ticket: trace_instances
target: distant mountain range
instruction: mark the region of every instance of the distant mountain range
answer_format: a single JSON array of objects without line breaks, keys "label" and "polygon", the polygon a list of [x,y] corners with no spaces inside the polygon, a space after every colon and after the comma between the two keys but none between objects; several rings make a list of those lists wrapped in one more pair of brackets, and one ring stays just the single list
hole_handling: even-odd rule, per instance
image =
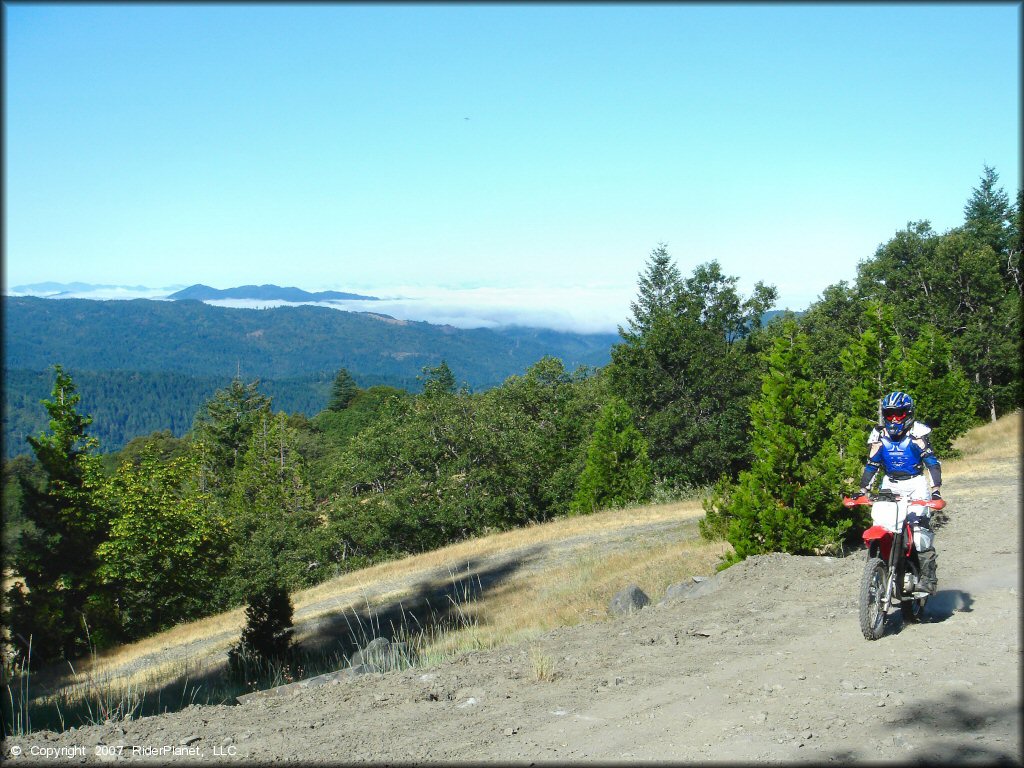
[{"label": "distant mountain range", "polygon": [[12,287],[8,292],[13,294],[37,296],[47,298],[101,298],[98,294],[111,293],[122,298],[158,298],[157,293],[169,292],[163,297],[174,300],[192,300],[205,301],[229,299],[275,301],[283,301],[296,303],[347,300],[379,301],[378,297],[338,291],[309,292],[295,287],[283,287],[271,284],[243,286],[219,290],[203,284],[197,284],[184,288],[176,286],[156,290],[145,286],[129,286],[105,284],[43,282]]},{"label": "distant mountain range", "polygon": [[294,287],[282,287],[271,284],[259,285],[248,285],[226,289],[217,289],[201,284],[197,284],[168,295],[168,299],[179,300],[191,299],[202,301],[225,299],[276,300],[296,303],[341,300],[355,300],[378,301],[378,297],[335,291],[310,292]]},{"label": "distant mountain range", "polygon": [[57,296],[64,294],[93,293],[99,291],[116,290],[114,291],[151,293],[156,289],[151,289],[145,286],[129,286],[105,284],[93,284],[80,282],[62,283],[49,281],[38,283],[15,286],[9,289],[10,293],[43,296]]}]

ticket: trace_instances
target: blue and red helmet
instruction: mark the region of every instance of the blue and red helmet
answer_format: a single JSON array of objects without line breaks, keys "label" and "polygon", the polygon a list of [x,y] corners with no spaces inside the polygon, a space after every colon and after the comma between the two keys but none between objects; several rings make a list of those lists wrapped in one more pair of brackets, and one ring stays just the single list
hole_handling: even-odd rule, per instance
[{"label": "blue and red helmet", "polygon": [[891,439],[898,440],[907,432],[913,423],[914,413],[914,406],[912,398],[904,392],[896,391],[885,396],[880,403],[886,432]]}]

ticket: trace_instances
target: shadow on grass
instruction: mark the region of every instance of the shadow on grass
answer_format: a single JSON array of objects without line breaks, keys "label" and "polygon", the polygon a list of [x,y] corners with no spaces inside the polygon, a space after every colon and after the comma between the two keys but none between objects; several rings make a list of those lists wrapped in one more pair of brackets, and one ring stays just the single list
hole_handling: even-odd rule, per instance
[{"label": "shadow on grass", "polygon": [[[295,634],[301,638],[287,664],[268,665],[259,671],[258,681],[247,685],[227,676],[227,653],[222,662],[155,688],[127,687],[124,678],[100,678],[85,695],[69,695],[58,690],[49,701],[24,704],[18,681],[10,681],[3,697],[3,737],[28,731],[62,731],[68,728],[179,711],[190,705],[233,705],[237,696],[344,669],[351,655],[375,638],[410,642],[414,647],[418,638],[436,638],[445,633],[473,626],[468,612],[473,604],[531,562],[544,555],[548,547],[542,545],[518,551],[497,564],[489,557],[487,566],[466,562],[456,572],[440,569],[415,583],[398,598],[374,601],[366,596],[360,605],[338,600],[338,607],[312,619],[294,619]],[[31,700],[41,688],[30,685]]]},{"label": "shadow on grass", "polygon": [[302,636],[301,645],[307,649],[331,649],[349,656],[372,639],[385,638],[391,641],[405,640],[415,635],[431,636],[443,632],[467,628],[473,621],[469,614],[471,607],[491,590],[501,585],[532,561],[543,556],[548,547],[540,544],[496,563],[490,558],[484,567],[469,560],[456,571],[437,569],[430,575],[412,583],[401,597],[375,601],[370,597],[365,597],[360,605],[349,602],[333,610],[309,619],[296,621],[296,634]]}]

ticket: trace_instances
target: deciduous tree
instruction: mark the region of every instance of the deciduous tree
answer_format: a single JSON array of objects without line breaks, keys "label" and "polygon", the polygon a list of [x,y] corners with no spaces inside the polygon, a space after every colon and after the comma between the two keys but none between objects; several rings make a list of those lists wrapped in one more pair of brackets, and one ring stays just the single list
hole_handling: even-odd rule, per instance
[{"label": "deciduous tree", "polygon": [[110,517],[110,538],[98,546],[99,575],[107,587],[114,592],[124,639],[133,640],[208,613],[217,581],[222,575],[228,536],[226,522],[219,514],[210,495],[199,489],[199,459],[193,452],[169,460],[161,457],[154,445],[133,459],[125,460],[104,487],[101,496]]}]

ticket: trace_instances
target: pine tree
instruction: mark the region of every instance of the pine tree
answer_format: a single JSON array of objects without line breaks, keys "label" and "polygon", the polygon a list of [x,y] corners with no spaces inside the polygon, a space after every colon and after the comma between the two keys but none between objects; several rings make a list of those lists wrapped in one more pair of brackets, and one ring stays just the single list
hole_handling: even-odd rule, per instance
[{"label": "pine tree", "polygon": [[212,398],[205,403],[196,417],[193,433],[194,441],[200,445],[203,471],[202,478],[203,490],[209,490],[220,496],[229,494],[234,475],[246,450],[255,424],[270,411],[271,399],[258,391],[259,380],[246,384],[236,377],[227,388],[216,391]]},{"label": "pine tree", "polygon": [[775,299],[775,290],[757,282],[752,295],[743,299],[736,291],[737,278],[725,276],[716,262],[699,265],[685,282],[664,277],[672,271],[662,259],[668,255],[656,251],[645,284],[667,286],[660,294],[642,286],[632,331],[619,330],[624,342],[612,347],[610,370],[613,390],[627,402],[648,445],[655,476],[678,484],[700,486],[714,481],[724,472],[733,475],[750,462],[747,439],[749,401],[757,389],[758,339],[750,332],[759,326],[761,317]]},{"label": "pine tree", "polygon": [[634,338],[641,335],[650,329],[655,317],[664,312],[674,312],[676,303],[680,296],[682,285],[681,277],[678,269],[669,255],[666,244],[661,243],[651,252],[645,272],[641,273],[638,277],[639,294],[637,300],[630,304],[632,316],[629,320],[630,328],[628,332],[620,330],[625,338]]},{"label": "pine tree", "polygon": [[238,643],[231,648],[228,655],[229,674],[247,687],[268,676],[267,671],[275,672],[274,665],[285,663],[290,667],[293,635],[293,605],[288,591],[281,585],[273,584],[251,591],[246,598],[246,623]]},{"label": "pine tree", "polygon": [[92,418],[78,413],[79,396],[72,378],[57,364],[51,398],[42,402],[49,415],[50,433],[28,438],[45,479],[40,487],[26,480],[22,485],[24,515],[35,525],[23,535],[15,566],[28,593],[16,586],[7,594],[12,613],[5,621],[21,646],[32,637],[32,655],[42,661],[72,658],[105,641],[103,633],[112,622],[110,603],[98,587],[96,547],[108,537],[108,522],[96,496],[103,478],[98,457],[98,441],[87,433]]},{"label": "pine tree", "polygon": [[428,397],[453,394],[456,390],[456,381],[454,375],[446,361],[442,360],[437,367],[424,367],[421,374],[418,378],[422,383],[424,395]]},{"label": "pine tree", "polygon": [[619,507],[629,503],[648,501],[652,487],[652,469],[648,458],[646,441],[633,423],[631,410],[621,398],[613,397],[604,407],[594,427],[594,431],[588,447],[585,469],[581,475],[571,509],[577,513],[590,513],[602,508]]},{"label": "pine tree", "polygon": [[954,361],[949,343],[937,328],[927,326],[922,329],[918,338],[906,351],[895,370],[896,388],[909,393],[914,398],[916,418],[932,427],[931,444],[940,457],[952,453],[952,442],[973,425],[975,405],[970,383],[959,366]]},{"label": "pine tree", "polygon": [[995,169],[985,165],[979,186],[974,189],[964,209],[965,230],[980,242],[991,247],[998,254],[1004,254],[1011,248],[1010,235],[1010,227],[1013,210],[1008,196],[1004,189],[997,187],[999,176]]},{"label": "pine tree", "polygon": [[333,383],[331,394],[328,406],[328,410],[335,411],[340,411],[345,410],[360,391],[353,378],[344,367],[338,370]]},{"label": "pine tree", "polygon": [[840,361],[851,384],[848,403],[845,410],[853,416],[866,437],[870,428],[881,422],[880,403],[885,394],[898,388],[895,372],[902,363],[903,355],[903,345],[894,325],[895,308],[877,301],[868,301],[863,314],[865,330],[839,353]]},{"label": "pine tree", "polygon": [[851,525],[850,515],[841,504],[842,494],[851,490],[853,459],[844,455],[840,443],[847,436],[836,433],[841,423],[834,417],[825,399],[824,383],[809,376],[807,340],[792,323],[775,339],[767,358],[767,370],[762,380],[761,397],[751,405],[753,466],[740,474],[738,483],[724,496],[721,513],[729,519],[727,539],[734,546],[736,560],[766,552],[815,553],[834,548]]}]

